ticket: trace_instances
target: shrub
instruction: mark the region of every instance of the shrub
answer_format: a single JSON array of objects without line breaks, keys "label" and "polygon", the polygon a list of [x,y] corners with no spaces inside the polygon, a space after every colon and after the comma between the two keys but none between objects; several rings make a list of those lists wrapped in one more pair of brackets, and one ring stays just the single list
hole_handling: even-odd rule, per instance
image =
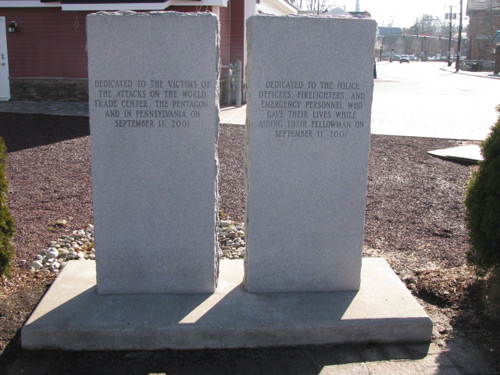
[{"label": "shrub", "polygon": [[[466,209],[466,219],[472,246],[469,256],[470,261],[486,269],[496,266],[500,266],[500,117],[493,127],[490,134],[481,146],[481,150],[484,160],[479,163],[479,169],[474,174],[469,184],[465,201]],[[500,106],[496,108],[500,113]]]},{"label": "shrub", "polygon": [[7,188],[8,184],[6,175],[7,151],[3,140],[0,136],[0,275],[9,275],[11,263],[14,256],[14,251],[11,239],[14,234],[14,221],[11,216],[7,202]]}]

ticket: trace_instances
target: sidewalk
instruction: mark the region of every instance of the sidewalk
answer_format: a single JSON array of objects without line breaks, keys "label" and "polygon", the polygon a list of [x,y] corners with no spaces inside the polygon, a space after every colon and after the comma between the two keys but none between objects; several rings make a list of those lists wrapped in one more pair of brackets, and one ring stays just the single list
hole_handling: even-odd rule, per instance
[{"label": "sidewalk", "polygon": [[[0,101],[0,112],[35,114],[57,115],[70,116],[89,116],[88,102],[45,102],[17,101]],[[221,107],[220,112],[220,124],[228,124],[245,125],[246,115],[246,105],[239,107],[229,106],[231,107]]]},{"label": "sidewalk", "polygon": [[[374,102],[372,109],[372,118],[371,133],[382,135],[409,136],[416,136],[451,139],[456,138],[459,133],[463,135],[460,139],[481,140],[485,137],[480,126],[470,127],[468,121],[457,122],[442,118],[441,126],[438,130],[433,125],[432,118],[436,116],[436,112],[443,112],[439,105],[432,112],[430,106],[425,112],[409,114],[405,113],[395,114],[396,109],[408,104],[405,100],[397,106],[393,100],[389,103],[384,102],[384,97],[377,97],[378,101]],[[19,101],[0,101],[0,112],[11,113],[38,114],[68,116],[89,116],[88,103],[82,102],[41,102]],[[221,124],[245,125],[246,119],[246,105],[239,107],[221,107],[219,115]],[[416,128],[420,132],[415,135]]]},{"label": "sidewalk", "polygon": [[[463,70],[459,70],[457,73],[454,62],[450,67],[447,66],[443,66],[440,70],[446,71],[448,72],[466,75],[493,79],[500,79],[500,75],[496,75],[491,72],[475,72]],[[383,62],[378,62],[375,64],[380,65],[388,65],[391,63],[387,61],[381,61]],[[433,62],[427,62],[430,63],[435,63]]]},{"label": "sidewalk", "polygon": [[[374,98],[372,108],[371,133],[379,135],[409,136],[418,137],[470,140],[484,140],[489,133],[491,125],[497,120],[497,114],[494,110],[477,112],[460,110],[451,112],[443,109],[455,106],[461,109],[468,107],[470,98],[466,95],[461,96],[459,101],[451,103],[437,93],[422,99],[422,94],[407,92],[395,96],[387,92],[386,86],[392,82],[382,79],[375,82]],[[19,101],[0,101],[0,112],[73,116],[89,116],[88,102],[41,102]],[[231,106],[219,108],[220,124],[246,125],[246,105],[239,107]],[[500,76],[496,76],[488,72],[473,72],[459,71],[457,74],[498,80]],[[435,68],[451,75],[455,72],[454,68],[443,65]],[[425,110],[420,109],[413,105],[416,100],[424,100]],[[484,78],[478,81],[487,82]],[[382,62],[382,66],[390,63]]]},{"label": "sidewalk", "polygon": [[454,65],[450,66],[450,67],[446,66],[440,69],[444,71],[460,74],[471,76],[486,78],[493,79],[500,79],[500,75],[496,75],[491,72],[474,72],[463,70],[459,70],[457,73]]},{"label": "sidewalk", "polygon": [[246,105],[242,105],[241,107],[236,107],[232,106],[228,107],[221,107],[220,112],[220,124],[224,124],[245,125],[246,119]]}]

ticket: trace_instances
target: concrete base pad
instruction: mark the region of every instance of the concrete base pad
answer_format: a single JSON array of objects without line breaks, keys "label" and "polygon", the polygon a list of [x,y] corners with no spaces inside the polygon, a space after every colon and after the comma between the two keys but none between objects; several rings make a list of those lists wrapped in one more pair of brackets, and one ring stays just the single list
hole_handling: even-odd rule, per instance
[{"label": "concrete base pad", "polygon": [[178,349],[232,348],[282,346],[309,344],[430,342],[432,328],[431,320],[384,260],[379,258],[364,258],[362,267],[360,291],[355,292],[267,293],[247,293],[242,286],[243,262],[238,260],[222,260],[218,289],[212,294],[174,295],[97,295],[96,290],[95,262],[89,261],[73,261],[68,264],[41,301],[23,328],[21,336],[23,349],[103,350],[139,350]]},{"label": "concrete base pad", "polygon": [[467,146],[462,146],[450,148],[431,151],[428,152],[429,154],[446,159],[459,161],[464,162],[472,163],[476,163],[483,160],[481,153],[480,145],[465,145]]}]

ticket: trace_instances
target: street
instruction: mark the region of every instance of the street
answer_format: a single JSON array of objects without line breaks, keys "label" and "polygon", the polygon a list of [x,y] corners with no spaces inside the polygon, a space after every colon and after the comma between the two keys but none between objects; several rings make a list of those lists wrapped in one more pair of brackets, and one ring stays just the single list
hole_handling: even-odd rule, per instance
[{"label": "street", "polygon": [[[374,98],[372,108],[371,134],[376,134],[470,140],[483,140],[489,133],[491,127],[497,120],[499,114],[494,110],[500,103],[500,79],[488,78],[464,74],[442,69],[447,67],[445,62],[430,62],[392,63],[384,62],[377,65],[378,78],[374,80]],[[56,115],[69,115],[88,116],[87,103],[61,102],[30,102],[0,101],[0,112],[41,113]],[[245,124],[246,114],[246,105],[239,107],[225,107],[220,110],[220,119],[222,124]]]},{"label": "street", "polygon": [[483,140],[489,133],[491,127],[496,121],[498,114],[494,108],[500,104],[500,80],[496,79],[465,75],[443,70],[447,63],[440,62],[420,62],[402,63],[396,62],[390,63],[384,62],[377,65],[378,77],[375,81],[374,97],[372,111],[372,134],[400,135],[408,136],[476,140]]}]

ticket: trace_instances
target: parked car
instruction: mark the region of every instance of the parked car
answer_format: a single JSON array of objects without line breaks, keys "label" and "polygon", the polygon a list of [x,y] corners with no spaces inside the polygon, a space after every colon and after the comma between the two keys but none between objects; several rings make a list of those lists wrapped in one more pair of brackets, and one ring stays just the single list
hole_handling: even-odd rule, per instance
[{"label": "parked car", "polygon": [[410,62],[410,56],[406,55],[401,55],[399,61],[401,63],[405,62],[408,63]]},{"label": "parked car", "polygon": [[414,55],[410,55],[409,58],[410,61],[418,61],[418,58]]}]

